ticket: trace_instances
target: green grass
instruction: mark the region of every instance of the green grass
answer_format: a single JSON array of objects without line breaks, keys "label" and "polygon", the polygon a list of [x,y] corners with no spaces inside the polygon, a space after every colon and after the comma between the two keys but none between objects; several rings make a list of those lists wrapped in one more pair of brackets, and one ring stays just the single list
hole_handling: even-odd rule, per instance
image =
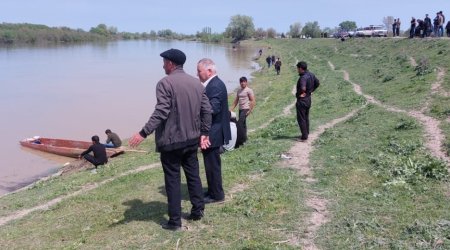
[{"label": "green grass", "polygon": [[[250,129],[255,129],[245,146],[222,155],[224,189],[229,199],[222,205],[207,205],[205,218],[197,222],[182,221],[188,230],[174,233],[161,230],[159,223],[167,219],[167,208],[162,171],[159,167],[121,177],[119,175],[140,166],[159,162],[159,155],[153,152],[148,154],[128,153],[113,160],[95,176],[86,171],[36,184],[33,188],[0,198],[0,217],[18,210],[33,207],[60,196],[70,194],[86,185],[114,178],[114,180],[82,194],[66,199],[45,211],[38,211],[0,227],[0,245],[7,249],[53,248],[74,249],[82,248],[133,249],[228,249],[299,249],[286,243],[288,239],[304,237],[312,209],[305,206],[310,189],[328,200],[329,222],[320,227],[315,242],[321,249],[388,249],[450,249],[450,186],[448,182],[448,166],[430,156],[424,145],[423,128],[419,122],[404,114],[391,112],[370,103],[348,120],[326,130],[315,143],[310,162],[317,183],[308,183],[292,169],[279,167],[280,155],[294,145],[293,138],[299,135],[294,108],[288,116],[283,115],[283,109],[295,101],[291,93],[298,77],[295,65],[298,60],[307,60],[310,70],[321,79],[321,87],[314,93],[311,114],[311,130],[329,122],[365,105],[367,100],[353,92],[353,86],[344,80],[342,70],[348,71],[352,82],[360,84],[364,93],[371,95],[385,104],[406,110],[420,109],[427,99],[431,105],[425,113],[441,121],[441,129],[445,136],[446,150],[450,151],[450,125],[446,120],[448,116],[448,98],[430,94],[430,86],[436,79],[436,68],[450,69],[450,61],[445,55],[448,51],[449,40],[373,39],[350,39],[344,42],[334,39],[290,40],[272,39],[247,43],[258,48],[263,48],[264,54],[258,62],[264,66],[267,54],[279,56],[283,62],[280,76],[265,67],[255,73],[250,86],[255,90],[257,107],[247,121]],[[183,179],[183,212],[187,214],[191,208]],[[154,150],[154,139],[147,139],[140,149]],[[445,91],[450,91],[449,76],[445,75],[442,86]],[[419,70],[411,65],[410,56],[422,66]],[[334,64],[336,70],[331,69],[327,62]],[[204,181],[203,167],[201,163],[201,176]],[[262,128],[273,117],[273,122]]]}]

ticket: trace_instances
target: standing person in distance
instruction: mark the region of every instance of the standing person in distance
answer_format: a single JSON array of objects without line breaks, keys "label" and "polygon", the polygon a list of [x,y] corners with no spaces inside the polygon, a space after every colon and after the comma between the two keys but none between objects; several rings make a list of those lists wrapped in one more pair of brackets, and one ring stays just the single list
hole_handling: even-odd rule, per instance
[{"label": "standing person in distance", "polygon": [[277,73],[278,76],[280,73],[282,63],[279,57],[278,57],[274,65],[275,65],[275,69]]},{"label": "standing person in distance", "polygon": [[163,59],[163,67],[167,76],[161,79],[156,86],[156,95],[157,103],[153,113],[141,131],[135,134],[129,141],[130,147],[136,147],[149,135],[155,132],[156,149],[160,154],[161,163],[164,171],[165,189],[167,194],[169,219],[167,223],[162,224],[162,228],[175,231],[181,229],[181,184],[180,167],[182,167],[185,173],[189,195],[192,207],[188,220],[200,220],[204,214],[204,205],[197,153],[199,141],[201,148],[206,148],[208,144],[207,136],[211,125],[211,107],[203,86],[199,84],[198,79],[184,72],[183,65],[186,60],[185,54],[177,49],[171,49],[159,54]]},{"label": "standing person in distance", "polygon": [[252,112],[256,105],[256,101],[254,93],[252,89],[248,86],[248,82],[246,77],[241,77],[239,80],[241,89],[239,89],[231,107],[230,111],[233,111],[239,103],[239,111],[238,128],[241,127],[244,129],[244,134],[242,144],[247,140],[247,128],[246,119]]},{"label": "standing person in distance", "polygon": [[396,30],[397,20],[395,19],[394,18],[392,26],[393,36],[394,38],[396,35]]},{"label": "standing person in distance", "polygon": [[396,27],[396,36],[400,36],[400,29],[401,23],[400,18],[397,18]]},{"label": "standing person in distance", "polygon": [[415,36],[416,23],[416,19],[413,17],[412,16],[410,23],[410,34],[409,38],[414,38]]},{"label": "standing person in distance", "polygon": [[307,141],[309,134],[309,112],[312,102],[311,98],[311,94],[320,84],[319,80],[315,76],[314,74],[308,71],[306,62],[302,61],[297,64],[297,69],[300,77],[297,82],[296,91],[296,100],[297,121],[300,128],[301,134],[300,141]]},{"label": "standing person in distance", "polygon": [[266,59],[267,65],[268,63],[268,68],[270,68],[272,61],[271,57],[269,55]]},{"label": "standing person in distance", "polygon": [[226,86],[216,73],[216,65],[210,58],[202,58],[197,65],[197,71],[199,79],[204,87],[212,109],[212,119],[211,128],[209,132],[209,147],[202,150],[208,186],[208,190],[204,198],[205,203],[211,203],[223,201],[225,197],[222,182],[221,160],[220,155],[220,150],[223,145],[228,143],[231,138],[230,123],[230,116],[228,110],[228,99]]},{"label": "standing person in distance", "polygon": [[428,14],[427,13],[424,19],[425,27],[425,37],[429,37],[432,30],[432,25],[431,20]]}]

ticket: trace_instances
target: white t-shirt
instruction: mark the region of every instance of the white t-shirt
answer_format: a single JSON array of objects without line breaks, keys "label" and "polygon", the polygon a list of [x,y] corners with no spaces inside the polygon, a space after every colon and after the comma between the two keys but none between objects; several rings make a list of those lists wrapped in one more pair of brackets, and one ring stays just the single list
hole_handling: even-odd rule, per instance
[{"label": "white t-shirt", "polygon": [[239,103],[239,110],[248,109],[250,109],[250,96],[254,96],[253,90],[246,86],[243,90],[242,88],[238,90],[237,95]]},{"label": "white t-shirt", "polygon": [[230,151],[234,149],[236,143],[237,137],[237,128],[236,123],[232,122],[230,122],[231,138],[228,143],[228,144],[223,145],[223,148],[228,151]]}]

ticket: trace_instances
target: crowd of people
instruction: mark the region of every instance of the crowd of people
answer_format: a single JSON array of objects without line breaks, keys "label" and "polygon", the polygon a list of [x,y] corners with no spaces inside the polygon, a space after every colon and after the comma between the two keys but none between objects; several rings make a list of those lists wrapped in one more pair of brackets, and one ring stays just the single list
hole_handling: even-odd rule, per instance
[{"label": "crowd of people", "polygon": [[[155,133],[156,151],[160,153],[160,159],[164,174],[165,189],[167,196],[169,220],[161,225],[163,229],[175,231],[182,230],[181,191],[181,167],[185,174],[190,201],[192,205],[190,213],[185,219],[194,221],[201,220],[204,216],[205,204],[220,203],[225,200],[225,193],[222,183],[222,170],[221,155],[225,152],[241,146],[247,141],[247,118],[253,111],[256,105],[256,99],[253,90],[249,87],[247,78],[242,76],[239,80],[240,86],[230,108],[228,104],[228,96],[226,87],[223,81],[218,77],[214,61],[206,57],[197,62],[197,78],[186,73],[183,68],[187,56],[179,49],[170,49],[159,54],[163,60],[163,69],[167,75],[156,84],[156,96],[157,102],[154,110],[150,117],[141,130],[132,136],[129,141],[130,147],[136,147],[150,134]],[[297,84],[296,100],[297,120],[301,134],[298,141],[307,141],[309,132],[309,110],[311,106],[311,93],[318,87],[320,83],[313,73],[308,71],[306,62],[301,61],[297,65],[299,76]],[[122,143],[117,134],[108,129],[104,132],[107,136],[106,144],[101,144],[98,135],[92,136],[92,145],[79,156],[90,162],[96,167],[108,162],[106,151],[106,147],[119,147]],[[198,152],[199,147],[202,154],[204,163],[207,187],[204,193],[199,169]],[[239,110],[238,120],[234,111],[237,106]]]},{"label": "crowd of people", "polygon": [[[444,37],[444,28],[446,37],[450,37],[450,21],[446,22],[445,16],[442,11],[438,11],[432,20],[427,13],[423,19],[417,19],[413,16],[410,21],[409,38],[419,37],[423,38],[428,37]],[[392,28],[393,36],[400,36],[399,32],[401,24],[399,17],[393,21]]]},{"label": "crowd of people", "polygon": [[[218,77],[214,61],[208,58],[201,59],[197,64],[197,73],[198,79],[186,73],[183,68],[187,56],[179,49],[170,49],[159,54],[163,59],[163,68],[167,76],[161,79],[156,86],[157,104],[147,123],[129,141],[130,147],[136,147],[150,134],[155,133],[156,150],[160,153],[160,158],[164,174],[165,188],[167,196],[169,220],[161,225],[163,229],[176,231],[181,229],[181,168],[183,168],[186,178],[189,196],[192,206],[190,213],[185,219],[197,221],[203,218],[204,214],[205,204],[224,202],[225,194],[222,184],[222,173],[221,154],[226,150],[231,150],[242,145],[246,139],[246,117],[252,113],[255,106],[255,98],[253,92],[249,87],[245,77],[240,78],[240,89],[237,94],[232,107],[229,109],[227,90],[223,81]],[[201,150],[204,163],[207,187],[204,193],[199,171],[199,165],[197,156],[198,148]],[[239,104],[239,121],[232,117],[232,111]],[[230,124],[235,120],[236,129],[232,129]]]},{"label": "crowd of people", "polygon": [[275,70],[278,76],[280,74],[281,68],[282,63],[279,57],[276,58],[274,55],[270,56],[271,55],[267,56],[266,61],[268,65],[268,69],[269,67],[270,69],[271,65],[274,65]]}]

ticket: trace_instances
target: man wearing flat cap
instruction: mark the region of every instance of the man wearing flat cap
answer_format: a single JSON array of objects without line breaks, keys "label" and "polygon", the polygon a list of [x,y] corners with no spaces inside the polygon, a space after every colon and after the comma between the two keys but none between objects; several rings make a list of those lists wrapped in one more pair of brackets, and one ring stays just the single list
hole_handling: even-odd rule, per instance
[{"label": "man wearing flat cap", "polygon": [[192,207],[188,220],[199,220],[203,217],[204,205],[202,186],[199,174],[199,165],[197,155],[198,145],[206,149],[208,142],[208,136],[211,125],[211,107],[203,86],[199,83],[198,79],[184,72],[183,65],[186,60],[185,54],[177,49],[171,49],[159,54],[163,59],[163,67],[167,76],[161,79],[156,86],[156,93],[157,103],[153,113],[140,132],[136,133],[129,141],[130,146],[136,147],[149,135],[155,131],[156,151],[160,153],[160,158],[164,173],[166,194],[167,194],[169,219],[167,223],[162,224],[162,228],[175,231],[181,229],[181,187],[180,166],[183,167],[186,177],[189,195]]}]

